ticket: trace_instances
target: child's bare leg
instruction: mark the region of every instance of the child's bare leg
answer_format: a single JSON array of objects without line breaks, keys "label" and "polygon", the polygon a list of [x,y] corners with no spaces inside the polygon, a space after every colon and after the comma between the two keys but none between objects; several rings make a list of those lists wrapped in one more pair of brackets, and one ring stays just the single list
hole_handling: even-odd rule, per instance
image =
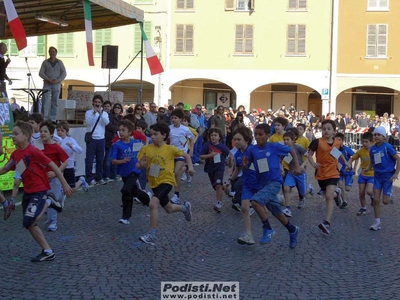
[{"label": "child's bare leg", "polygon": [[175,192],[180,192],[181,184],[181,178],[183,170],[183,169],[185,162],[183,161],[176,161],[175,164],[175,168],[174,170],[176,183]]},{"label": "child's bare leg", "polygon": [[330,223],[331,223],[332,213],[333,215],[334,201],[334,197],[338,195],[336,194],[335,190],[336,186],[334,185],[328,185],[326,188],[325,194],[326,206],[326,218],[325,220]]},{"label": "child's bare leg", "polygon": [[216,185],[215,187],[216,191],[216,195],[217,201],[221,201],[220,202],[222,201],[223,193],[223,186],[221,185]]},{"label": "child's bare leg", "polygon": [[284,186],[283,191],[284,196],[285,200],[285,206],[290,206],[291,204],[290,197],[291,187],[288,186]]},{"label": "child's bare leg", "polygon": [[380,202],[381,190],[375,189],[373,190],[374,196],[373,206],[374,210],[374,215],[377,220],[378,217],[379,219],[381,215],[380,206]]},{"label": "child's bare leg", "polygon": [[366,184],[362,183],[360,183],[359,186],[359,198],[361,207],[366,207],[366,201],[365,197],[366,189]]},{"label": "child's bare leg", "polygon": [[158,220],[158,207],[160,203],[159,199],[158,198],[153,196],[150,201],[149,207],[150,209],[150,229],[155,229],[157,228]]},{"label": "child's bare leg", "polygon": [[252,234],[251,227],[251,220],[249,211],[250,209],[250,201],[248,200],[244,200],[242,199],[241,211],[243,216],[244,228],[245,226],[245,232],[248,234]]}]

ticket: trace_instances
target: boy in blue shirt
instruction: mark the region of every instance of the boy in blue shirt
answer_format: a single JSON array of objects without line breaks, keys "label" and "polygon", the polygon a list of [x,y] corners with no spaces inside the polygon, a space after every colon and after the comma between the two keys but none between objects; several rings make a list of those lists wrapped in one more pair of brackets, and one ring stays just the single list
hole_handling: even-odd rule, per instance
[{"label": "boy in blue shirt", "polygon": [[144,204],[148,206],[152,195],[142,190],[139,181],[141,170],[136,168],[136,164],[138,161],[137,156],[139,151],[143,145],[140,140],[132,139],[131,136],[134,129],[134,124],[128,120],[122,120],[118,128],[120,137],[121,139],[112,145],[111,153],[110,156],[112,160],[112,164],[117,166],[117,174],[121,175],[124,184],[121,190],[122,196],[123,212],[122,217],[118,222],[127,225],[131,224],[129,220],[132,214],[133,198],[136,197]]},{"label": "boy in blue shirt", "polygon": [[[350,192],[353,182],[353,176],[356,173],[351,169],[347,170],[345,162],[339,157],[339,161],[340,171],[339,169],[340,176],[338,186],[342,190],[341,196],[343,201],[339,208],[343,209],[348,206],[348,202],[345,200],[346,192]],[[341,146],[339,150],[340,150],[345,160],[348,162],[355,153],[351,148],[344,145],[343,143],[345,138],[343,133],[337,133],[335,136],[336,139],[340,141]]]},{"label": "boy in blue shirt", "polygon": [[386,129],[382,125],[374,129],[373,133],[376,144],[370,147],[370,158],[371,160],[369,165],[363,172],[364,176],[373,166],[374,170],[374,185],[373,187],[374,199],[373,203],[375,219],[374,223],[370,226],[370,230],[376,231],[381,229],[381,222],[380,218],[381,214],[380,207],[380,197],[383,192],[383,204],[386,205],[393,201],[392,189],[393,181],[397,179],[400,169],[400,158],[393,147],[389,143],[385,142],[386,138]]},{"label": "boy in blue shirt", "polygon": [[293,249],[297,244],[297,239],[299,227],[291,224],[283,213],[282,209],[277,197],[282,185],[283,181],[280,170],[280,156],[287,156],[290,152],[295,163],[294,173],[299,175],[300,171],[298,160],[295,151],[288,146],[277,143],[267,143],[270,132],[270,126],[267,124],[259,124],[255,129],[255,137],[257,144],[248,148],[243,157],[243,168],[247,170],[252,163],[257,174],[257,180],[253,187],[258,190],[250,199],[253,207],[263,223],[263,236],[259,244],[265,244],[270,242],[275,232],[271,227],[264,206],[286,227],[290,235],[290,240],[289,247]]}]

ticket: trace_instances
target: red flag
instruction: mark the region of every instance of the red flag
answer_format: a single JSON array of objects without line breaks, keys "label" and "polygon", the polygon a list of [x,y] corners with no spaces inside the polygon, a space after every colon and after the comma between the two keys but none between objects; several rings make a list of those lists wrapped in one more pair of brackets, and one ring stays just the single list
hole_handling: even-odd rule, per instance
[{"label": "red flag", "polygon": [[4,0],[4,4],[9,25],[12,33],[16,42],[18,50],[20,51],[26,47],[27,46],[27,42],[26,35],[24,28],[18,16],[13,3],[12,0]]}]

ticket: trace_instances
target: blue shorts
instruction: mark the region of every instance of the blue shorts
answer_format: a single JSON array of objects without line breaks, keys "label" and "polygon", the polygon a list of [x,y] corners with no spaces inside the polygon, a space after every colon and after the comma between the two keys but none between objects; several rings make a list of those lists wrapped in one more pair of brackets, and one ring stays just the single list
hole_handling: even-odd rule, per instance
[{"label": "blue shorts", "polygon": [[389,180],[390,178],[394,173],[394,171],[390,173],[378,174],[375,173],[374,180],[373,190],[381,190],[383,191],[383,195],[388,196],[390,196],[392,193],[392,189],[393,183]]},{"label": "blue shorts", "polygon": [[282,214],[282,209],[279,201],[277,197],[278,194],[281,189],[282,185],[280,182],[274,181],[272,181],[267,183],[264,187],[251,197],[250,201],[255,201],[261,205],[266,206],[269,211],[275,216],[281,214]]},{"label": "blue shorts", "polygon": [[213,188],[216,189],[214,188],[218,185],[223,185],[224,170],[216,170],[216,171],[212,173],[208,173],[209,178]]},{"label": "blue shorts", "polygon": [[358,184],[369,184],[369,183],[373,184],[374,182],[374,177],[370,176],[359,175],[358,180]]},{"label": "blue shorts", "polygon": [[300,175],[295,175],[292,173],[288,172],[285,179],[284,184],[284,186],[288,186],[292,188],[293,187],[297,186],[299,191],[301,195],[303,195],[307,194],[307,178],[306,173],[298,174]]},{"label": "blue shorts", "polygon": [[253,195],[257,193],[257,190],[251,187],[247,184],[244,183],[242,189],[242,201],[245,200],[250,200],[253,196]]},{"label": "blue shorts", "polygon": [[23,226],[27,229],[32,226],[35,222],[37,218],[42,212],[45,206],[47,198],[47,191],[41,191],[43,192],[29,193],[24,193],[22,198],[23,220]]},{"label": "blue shorts", "polygon": [[350,187],[352,187],[353,181],[353,175],[344,175],[340,174],[340,178],[339,181],[343,181],[345,182],[345,186]]}]

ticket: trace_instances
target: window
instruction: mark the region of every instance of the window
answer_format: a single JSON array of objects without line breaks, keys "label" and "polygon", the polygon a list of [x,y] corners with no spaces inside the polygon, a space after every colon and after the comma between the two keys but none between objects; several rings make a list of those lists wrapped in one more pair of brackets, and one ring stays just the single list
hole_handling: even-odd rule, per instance
[{"label": "window", "polygon": [[58,55],[65,56],[70,56],[74,55],[74,34],[72,33],[61,33],[63,34],[58,34],[58,38],[57,45]]},{"label": "window", "polygon": [[291,24],[293,25],[288,25],[287,30],[287,50],[286,54],[289,55],[305,55],[306,53],[305,45],[306,43],[306,25],[296,24]]},{"label": "window", "polygon": [[250,25],[246,24],[244,25],[236,25],[235,42],[235,54],[253,54],[253,25]]},{"label": "window", "polygon": [[[133,38],[134,44],[134,54],[138,53],[141,49],[141,33],[140,24],[135,24],[134,27],[134,40]],[[144,31],[151,45],[153,44],[152,33],[152,27],[153,29],[152,22],[150,21],[145,21],[143,25]],[[146,52],[145,47],[143,47],[144,54]]]},{"label": "window", "polygon": [[194,0],[177,0],[176,5],[177,9],[180,10],[190,10],[194,9]]},{"label": "window", "polygon": [[237,1],[236,10],[244,10],[246,11],[250,10],[254,10],[254,0],[235,0]]},{"label": "window", "polygon": [[368,6],[367,10],[370,10],[374,11],[379,10],[389,10],[389,0],[368,0]]},{"label": "window", "polygon": [[176,27],[176,48],[175,53],[178,54],[193,54],[194,40],[194,30],[193,25],[188,25],[178,24]]},{"label": "window", "polygon": [[289,0],[288,6],[288,10],[306,10],[307,8],[307,0]]},{"label": "window", "polygon": [[46,53],[45,36],[35,36],[33,37],[27,37],[27,47],[22,50],[21,53],[22,56],[32,57],[41,56],[45,56]]},{"label": "window", "polygon": [[367,27],[367,44],[366,57],[387,57],[387,38],[388,24],[368,24]]},{"label": "window", "polygon": [[94,56],[102,56],[102,46],[105,45],[110,45],[112,42],[111,32],[111,28],[109,28],[105,29],[95,30],[94,33],[95,37],[94,42]]}]

